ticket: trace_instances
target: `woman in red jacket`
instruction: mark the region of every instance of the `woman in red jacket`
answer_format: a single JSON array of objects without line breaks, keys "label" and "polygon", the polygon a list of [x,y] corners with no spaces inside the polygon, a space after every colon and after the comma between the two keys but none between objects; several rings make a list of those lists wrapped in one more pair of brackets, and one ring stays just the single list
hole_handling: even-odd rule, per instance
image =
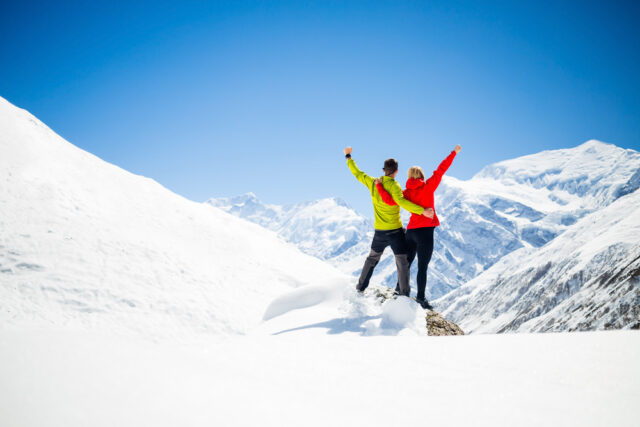
[{"label": "woman in red jacket", "polygon": [[[438,167],[430,178],[425,180],[424,170],[417,166],[411,167],[408,172],[408,177],[406,188],[403,192],[405,198],[414,203],[426,208],[434,208],[434,214],[431,219],[421,215],[412,214],[407,228],[406,239],[409,247],[408,260],[410,266],[417,253],[418,259],[417,288],[416,299],[423,308],[432,309],[432,307],[425,298],[425,294],[427,275],[427,268],[433,252],[433,238],[434,228],[440,224],[435,212],[434,201],[434,193],[439,185],[444,174],[450,166],[455,156],[461,149],[460,145],[456,145],[456,147]],[[384,202],[390,205],[396,204],[392,197],[384,188],[380,182],[376,181],[376,186]]]}]

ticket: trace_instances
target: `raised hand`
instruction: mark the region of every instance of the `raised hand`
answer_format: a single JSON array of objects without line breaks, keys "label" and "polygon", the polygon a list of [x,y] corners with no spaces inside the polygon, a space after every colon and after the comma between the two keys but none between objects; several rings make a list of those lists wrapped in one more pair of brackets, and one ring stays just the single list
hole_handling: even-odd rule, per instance
[{"label": "raised hand", "polygon": [[343,149],[345,155],[350,154],[351,154],[353,150],[352,147],[346,147],[345,149],[344,147],[344,151]]},{"label": "raised hand", "polygon": [[460,145],[456,145],[454,149],[455,152],[458,153],[461,151],[461,147]]},{"label": "raised hand", "polygon": [[434,215],[434,210],[431,208],[425,208],[422,215],[428,218],[432,219]]}]

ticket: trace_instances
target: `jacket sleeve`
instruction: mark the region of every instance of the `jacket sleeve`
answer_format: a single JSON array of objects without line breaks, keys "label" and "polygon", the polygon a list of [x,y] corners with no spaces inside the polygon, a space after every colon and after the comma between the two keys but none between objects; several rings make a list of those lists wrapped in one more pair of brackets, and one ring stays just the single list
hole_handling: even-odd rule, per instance
[{"label": "jacket sleeve", "polygon": [[452,151],[440,164],[437,169],[433,173],[433,174],[430,178],[426,180],[426,185],[433,191],[435,191],[439,185],[441,181],[442,177],[451,165],[455,156],[456,156],[456,152]]},{"label": "jacket sleeve", "polygon": [[395,202],[401,207],[410,212],[415,214],[420,215],[424,212],[424,208],[418,205],[413,203],[404,197],[402,190],[400,186],[396,181],[392,181],[392,183],[389,189],[392,197]]},{"label": "jacket sleeve", "polygon": [[354,160],[350,158],[347,160],[347,164],[350,170],[357,180],[367,187],[367,188],[371,190],[373,186],[374,179],[366,174],[358,168]]},{"label": "jacket sleeve", "polygon": [[384,189],[383,185],[380,182],[376,184],[377,189],[382,199],[387,205],[391,205],[392,206],[397,205],[392,196]]}]

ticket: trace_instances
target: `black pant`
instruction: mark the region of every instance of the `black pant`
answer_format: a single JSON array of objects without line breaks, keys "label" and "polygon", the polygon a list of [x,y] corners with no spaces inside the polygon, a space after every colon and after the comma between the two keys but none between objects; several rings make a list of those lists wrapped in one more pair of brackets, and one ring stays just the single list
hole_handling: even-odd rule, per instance
[{"label": "black pant", "polygon": [[427,269],[432,255],[434,242],[434,227],[424,227],[420,228],[412,229],[407,230],[406,237],[408,248],[408,261],[410,266],[417,253],[418,259],[417,288],[417,299],[424,299],[427,279]]},{"label": "black pant", "polygon": [[408,253],[409,249],[405,237],[404,229],[400,228],[393,230],[375,230],[374,237],[371,246],[371,250],[369,255],[365,261],[361,275],[358,282],[357,289],[362,292],[367,288],[375,267],[378,263],[386,246],[391,246],[395,256],[396,263],[398,274],[398,284],[397,289],[400,294],[408,296],[410,292],[409,279],[409,268]]}]

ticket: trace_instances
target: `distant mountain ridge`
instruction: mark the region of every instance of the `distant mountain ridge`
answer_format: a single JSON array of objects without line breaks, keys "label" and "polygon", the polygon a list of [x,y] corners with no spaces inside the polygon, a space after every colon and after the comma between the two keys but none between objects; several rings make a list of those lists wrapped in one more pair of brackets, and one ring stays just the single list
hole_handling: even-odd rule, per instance
[{"label": "distant mountain ridge", "polygon": [[[442,224],[436,229],[434,254],[430,265],[427,294],[430,299],[442,297],[482,273],[506,255],[520,248],[538,248],[551,241],[585,216],[609,205],[622,196],[634,192],[640,185],[640,153],[591,139],[575,148],[547,151],[497,163],[484,168],[470,180],[463,181],[446,175],[435,194],[435,205]],[[373,228],[370,220],[351,209],[340,199],[326,199],[288,206],[264,205],[253,194],[227,199],[210,199],[208,203],[273,230],[308,253],[328,261],[347,273],[357,275],[368,252]],[[395,266],[387,253],[377,268],[373,280],[391,286],[396,282]],[[350,173],[345,169],[345,180],[353,180]],[[426,170],[437,165],[423,165]]]},{"label": "distant mountain ridge", "polygon": [[346,202],[338,198],[330,198],[284,206],[264,204],[252,193],[242,195],[229,198],[209,199],[206,203],[219,208],[231,214],[258,224],[277,233],[287,240],[295,244],[304,252],[324,260],[331,260],[343,254],[367,239],[372,229],[372,224],[369,220],[355,212]]}]

